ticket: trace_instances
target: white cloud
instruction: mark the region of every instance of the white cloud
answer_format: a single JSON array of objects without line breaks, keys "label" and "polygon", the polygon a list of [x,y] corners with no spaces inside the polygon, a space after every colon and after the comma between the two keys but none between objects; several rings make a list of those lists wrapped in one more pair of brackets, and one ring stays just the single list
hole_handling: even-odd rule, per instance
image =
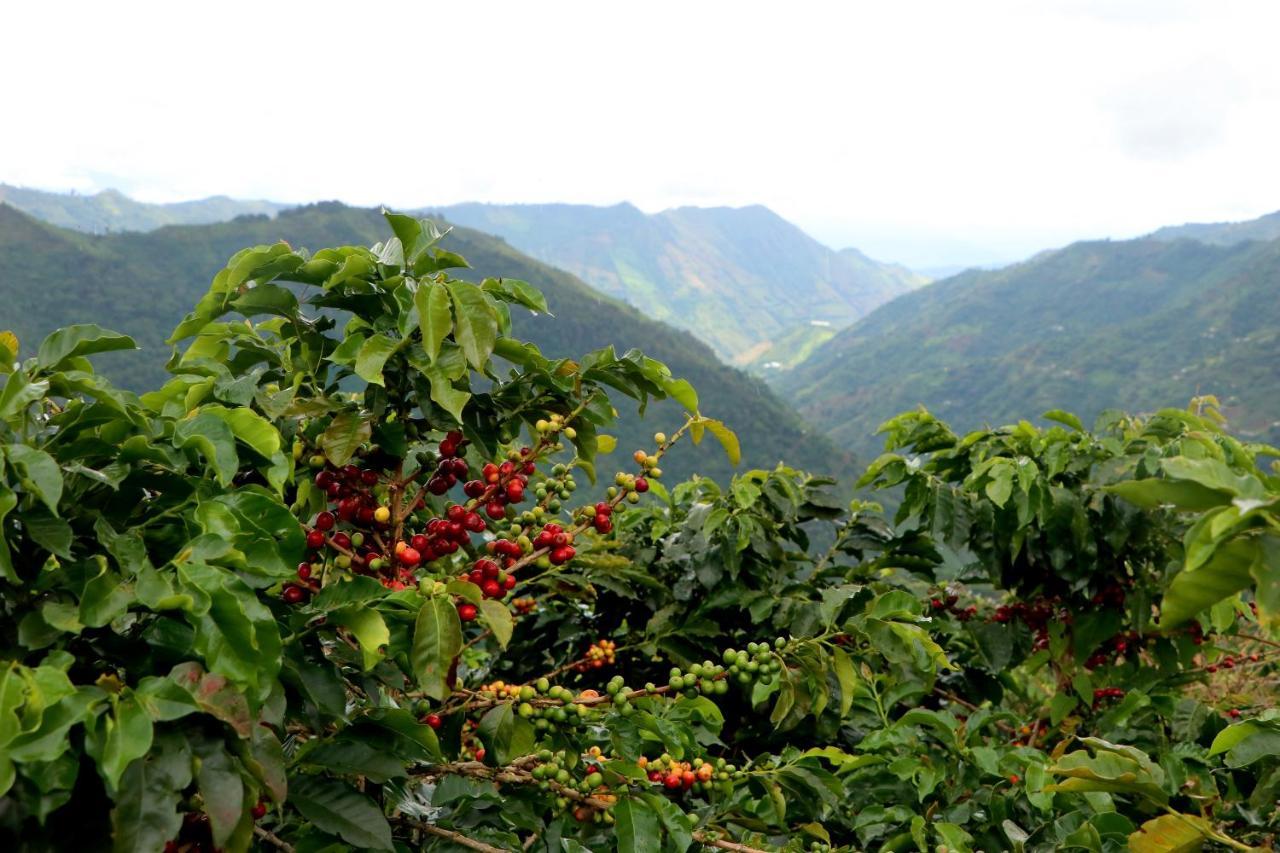
[{"label": "white cloud", "polygon": [[1080,237],[1137,234],[1170,222],[1249,217],[1280,207],[1280,172],[1270,167],[1280,138],[1280,66],[1272,60],[1280,7],[1270,2],[676,3],[248,3],[226,0],[216,4],[136,3],[3,4],[0,27],[9,36],[0,63],[0,181],[84,191],[113,185],[146,200],[166,201],[218,193],[294,201],[339,198],[355,203],[413,206],[468,200],[613,203],[627,198],[647,210],[678,204],[767,204],[828,242],[922,265],[1014,256]]}]

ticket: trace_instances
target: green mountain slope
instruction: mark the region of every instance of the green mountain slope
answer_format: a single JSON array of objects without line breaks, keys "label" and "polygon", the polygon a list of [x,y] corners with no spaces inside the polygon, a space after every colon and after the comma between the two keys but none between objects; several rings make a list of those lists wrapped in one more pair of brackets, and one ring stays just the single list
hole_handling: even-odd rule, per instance
[{"label": "green mountain slope", "polygon": [[103,233],[119,231],[149,231],[166,225],[203,224],[226,221],[245,214],[262,214],[273,215],[289,206],[261,200],[237,200],[222,196],[169,204],[152,204],[135,201],[115,190],[106,190],[93,195],[62,194],[0,184],[0,200],[41,220],[66,228],[92,233]]},{"label": "green mountain slope", "polygon": [[[163,380],[164,340],[233,252],[245,246],[282,240],[313,249],[331,245],[370,244],[387,236],[385,221],[376,212],[330,203],[283,211],[274,219],[259,215],[207,226],[166,227],[150,232],[94,236],[53,227],[0,203],[0,303],[6,307],[0,325],[19,334],[25,355],[31,355],[43,335],[60,325],[89,321],[134,335],[146,352],[103,354],[98,363],[108,375],[133,388],[153,387]],[[773,466],[780,459],[818,471],[836,471],[849,462],[824,439],[807,430],[796,415],[762,382],[719,362],[709,348],[686,333],[649,319],[636,310],[592,290],[573,276],[521,255],[499,239],[460,227],[447,238],[446,245],[469,259],[476,275],[522,278],[542,288],[555,317],[516,316],[517,330],[552,356],[576,355],[611,344],[622,350],[635,346],[668,364],[676,375],[689,379],[699,391],[704,413],[721,418],[740,434],[746,466]],[[632,410],[623,412],[619,453],[645,445],[654,431],[679,425],[680,414],[673,403],[656,404],[642,423]],[[696,471],[720,477],[730,470],[717,447],[678,448],[665,467],[680,477]]]},{"label": "green mountain slope", "polygon": [[1208,244],[1223,245],[1232,245],[1247,241],[1269,241],[1280,238],[1280,210],[1252,220],[1236,222],[1208,223],[1193,223],[1177,226],[1169,226],[1159,229],[1148,236],[1149,239],[1164,240],[1189,239]]},{"label": "green mountain slope", "polygon": [[798,368],[779,377],[777,385],[809,420],[845,446],[865,450],[873,447],[872,433],[887,417],[920,404],[964,428],[1035,416],[1051,408],[1065,408],[1089,419],[1107,408],[1149,409],[1166,405],[1184,405],[1196,394],[1217,394],[1238,431],[1280,438],[1280,301],[1280,242],[1214,246],[1189,240],[1080,243],[998,271],[970,271],[893,300],[820,347]]},{"label": "green mountain slope", "polygon": [[676,208],[649,216],[628,203],[605,208],[577,205],[502,205],[462,204],[443,208],[438,211],[451,221],[503,237],[520,250],[579,276],[597,289],[628,302],[709,342],[721,356],[738,364],[769,361],[769,347],[816,319],[843,327],[897,295],[923,284],[927,280],[900,266],[879,263],[852,249],[832,251],[765,207]]}]

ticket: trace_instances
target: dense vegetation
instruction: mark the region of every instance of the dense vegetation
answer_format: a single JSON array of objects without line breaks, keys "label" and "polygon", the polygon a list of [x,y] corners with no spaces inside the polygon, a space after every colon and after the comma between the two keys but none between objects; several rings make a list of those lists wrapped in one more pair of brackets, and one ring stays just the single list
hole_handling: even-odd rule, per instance
[{"label": "dense vegetation", "polygon": [[971,271],[895,299],[821,346],[798,368],[778,378],[777,384],[810,421],[845,446],[867,450],[873,430],[893,413],[922,404],[964,428],[1004,422],[1060,405],[1090,420],[1110,407],[1150,410],[1179,403],[1208,390],[1218,395],[1238,431],[1274,442],[1280,432],[1280,305],[1273,296],[1280,275],[1280,242],[1213,246],[1187,240],[1171,241],[1084,242],[998,271]]},{"label": "dense vegetation", "polygon": [[[104,374],[133,391],[154,387],[164,380],[163,359],[158,356],[165,338],[229,256],[241,246],[285,240],[298,247],[372,243],[382,237],[386,225],[376,212],[329,203],[286,211],[271,220],[262,215],[209,226],[163,228],[152,232],[90,236],[48,226],[0,203],[0,298],[7,307],[4,324],[32,343],[54,329],[87,317],[135,338],[142,351],[106,354],[101,361]],[[450,246],[466,256],[479,276],[504,276],[527,280],[543,290],[554,318],[521,311],[513,316],[516,331],[554,356],[569,356],[610,345],[622,352],[635,346],[659,358],[700,387],[708,408],[735,422],[747,464],[770,467],[782,458],[827,473],[843,459],[825,439],[812,434],[764,384],[720,363],[704,343],[599,294],[571,276],[532,260],[494,238],[459,227],[449,236]],[[712,476],[725,476],[730,469],[722,459],[695,461],[685,447],[674,449],[668,468],[682,478],[697,470]],[[633,445],[654,430],[631,418],[620,436]],[[679,409],[659,401],[646,419],[661,424],[679,416]]]},{"label": "dense vegetation", "polygon": [[[377,245],[300,253],[281,243],[237,252],[175,332],[169,381],[139,398],[94,374],[88,357],[133,346],[131,339],[89,324],[56,331],[20,361],[21,340],[0,332],[0,844],[6,849],[231,850],[729,851],[798,850],[1125,850],[1149,853],[1271,846],[1280,823],[1280,716],[1275,708],[1280,619],[1280,479],[1259,469],[1258,454],[1278,451],[1231,438],[1210,401],[1140,419],[1117,416],[1090,433],[1070,414],[960,436],[924,411],[896,417],[862,485],[901,491],[892,522],[869,504],[832,502],[826,481],[786,467],[676,484],[664,469],[669,449],[697,439],[718,441],[735,460],[738,442],[688,383],[651,358],[605,350],[554,360],[517,338],[512,316],[546,307],[538,290],[516,279],[455,280],[462,258],[442,248],[430,224],[391,215],[392,237]],[[667,397],[684,409],[678,427],[635,448],[616,448],[617,412]],[[612,486],[600,498],[580,499],[578,485],[597,471]]]},{"label": "dense vegetation", "polygon": [[163,204],[151,204],[136,201],[115,190],[106,190],[90,195],[56,193],[0,184],[0,201],[43,221],[65,228],[91,233],[151,230],[168,225],[188,225],[221,222],[243,215],[260,214],[273,215],[288,206],[268,201],[241,200],[220,196],[191,201]]},{"label": "dense vegetation", "polygon": [[501,236],[521,250],[580,277],[591,285],[692,333],[712,345],[721,356],[737,364],[779,360],[789,363],[791,347],[769,352],[774,343],[808,329],[811,320],[827,321],[838,328],[847,325],[881,304],[924,283],[925,279],[901,267],[871,260],[855,250],[832,251],[766,208],[676,208],[648,216],[628,203],[605,208],[579,205],[496,205],[464,204],[441,209],[448,220]]}]

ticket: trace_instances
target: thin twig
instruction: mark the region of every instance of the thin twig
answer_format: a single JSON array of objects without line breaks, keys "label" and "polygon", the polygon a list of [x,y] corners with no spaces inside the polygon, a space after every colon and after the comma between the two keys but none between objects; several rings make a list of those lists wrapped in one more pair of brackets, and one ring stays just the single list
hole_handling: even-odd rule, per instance
[{"label": "thin twig", "polygon": [[424,824],[414,823],[415,828],[440,837],[448,839],[461,846],[486,853],[509,853],[502,849],[468,837],[458,832],[446,829],[430,824]]},{"label": "thin twig", "polygon": [[712,839],[702,832],[698,831],[693,833],[694,840],[703,845],[731,851],[737,851],[737,853],[770,853],[768,851],[731,841],[716,838]]},{"label": "thin twig", "polygon": [[292,845],[280,838],[270,831],[260,826],[254,826],[253,830],[255,835],[269,842],[286,853],[295,853],[295,849]]}]

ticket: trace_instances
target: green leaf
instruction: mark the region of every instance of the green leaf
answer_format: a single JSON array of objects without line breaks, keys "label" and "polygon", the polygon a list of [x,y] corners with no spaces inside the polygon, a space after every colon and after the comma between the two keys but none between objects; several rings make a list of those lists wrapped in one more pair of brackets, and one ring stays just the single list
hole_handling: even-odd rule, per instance
[{"label": "green leaf", "polygon": [[1162,815],[1147,821],[1135,832],[1128,836],[1128,848],[1131,853],[1194,853],[1201,850],[1211,827],[1202,817],[1178,813]]},{"label": "green leaf", "polygon": [[471,397],[470,392],[460,390],[454,387],[452,379],[434,365],[427,373],[430,384],[430,398],[458,421],[462,423],[462,410]]},{"label": "green leaf", "polygon": [[178,565],[178,577],[182,587],[196,598],[208,597],[208,609],[187,616],[195,629],[193,649],[205,658],[210,671],[221,674],[248,689],[250,693],[260,699],[269,693],[281,664],[281,644],[278,625],[273,614],[242,579],[227,570],[201,563],[186,563]]},{"label": "green leaf", "polygon": [[[204,811],[208,815],[214,843],[220,847],[232,846],[243,850],[252,836],[252,823],[245,804],[245,786],[238,766],[227,752],[220,739],[198,738],[195,742],[198,757],[196,777]],[[237,834],[241,843],[227,845]]]},{"label": "green leaf", "polygon": [[658,815],[667,834],[668,841],[677,853],[685,853],[693,843],[693,838],[686,813],[668,798],[646,792],[640,794],[640,798]]},{"label": "green leaf", "polygon": [[339,467],[346,465],[364,442],[368,441],[373,432],[369,419],[353,411],[343,411],[335,415],[327,428],[319,439],[319,444],[325,455],[332,464]]},{"label": "green leaf", "polygon": [[854,701],[857,676],[851,659],[846,652],[839,648],[833,647],[832,652],[833,667],[840,690],[840,716],[844,717],[848,715]]},{"label": "green leaf", "polygon": [[1265,490],[1259,478],[1251,474],[1239,474],[1223,461],[1215,458],[1189,458],[1184,456],[1165,459],[1161,464],[1162,471],[1170,478],[1195,482],[1205,488],[1223,492],[1235,497],[1240,497],[1260,499],[1265,497]]},{"label": "green leaf", "polygon": [[4,532],[5,528],[4,520],[7,515],[16,505],[18,501],[16,494],[0,481],[0,578],[17,585],[21,582],[12,563],[12,559]]},{"label": "green leaf", "polygon": [[135,760],[145,755],[151,748],[153,736],[152,720],[131,690],[115,702],[112,710],[98,718],[94,727],[86,727],[86,748],[97,760],[99,772],[107,786],[107,791],[115,791],[127,767]]},{"label": "green leaf", "polygon": [[494,348],[498,332],[497,318],[488,296],[476,285],[455,281],[446,283],[456,311],[454,336],[471,366],[482,371]]},{"label": "green leaf", "polygon": [[697,415],[699,411],[699,398],[691,383],[684,379],[667,379],[663,384],[663,389],[667,395],[681,404],[689,414]]},{"label": "green leaf", "polygon": [[0,390],[0,421],[5,421],[22,411],[30,404],[44,397],[49,387],[49,382],[44,380],[32,382],[25,372],[17,369],[7,377],[4,386]]},{"label": "green leaf", "polygon": [[1077,416],[1069,412],[1059,409],[1054,409],[1041,414],[1044,419],[1060,423],[1070,427],[1077,432],[1083,432],[1084,428],[1083,424]]},{"label": "green leaf", "polygon": [[157,747],[144,757],[133,761],[124,772],[113,800],[115,805],[111,815],[113,846],[118,853],[161,850],[167,841],[176,837],[182,824],[182,817],[178,810],[183,790],[191,783],[191,757],[184,738],[172,735],[163,739],[157,739]]},{"label": "green leaf", "polygon": [[131,337],[104,329],[94,324],[70,325],[48,335],[41,344],[37,356],[37,365],[43,369],[55,369],[69,358],[113,350],[136,349],[136,344]]},{"label": "green leaf", "polygon": [[500,646],[505,649],[510,641],[514,628],[514,621],[508,606],[503,602],[491,599],[482,599],[479,604],[480,614]]},{"label": "green leaf", "polygon": [[449,292],[443,284],[436,282],[423,282],[414,294],[414,301],[417,311],[424,349],[429,359],[433,361],[437,358],[441,343],[453,329],[453,322]]},{"label": "green leaf", "polygon": [[381,614],[375,609],[364,607],[348,607],[331,614],[329,619],[334,623],[349,628],[359,644],[362,652],[364,667],[367,672],[383,658],[383,649],[390,641],[390,632]]},{"label": "green leaf", "polygon": [[700,417],[695,422],[697,428],[691,432],[695,445],[701,442],[701,430],[705,428],[718,440],[724,449],[731,465],[736,466],[740,463],[741,455],[740,444],[735,433],[718,420]]},{"label": "green leaf", "polygon": [[1012,493],[1015,468],[1006,460],[1001,459],[988,470],[989,479],[985,487],[985,492],[989,499],[998,507],[1004,507]]},{"label": "green leaf", "polygon": [[195,447],[215,471],[219,484],[225,487],[231,483],[239,467],[239,459],[235,445],[235,435],[228,424],[212,413],[205,412],[179,422],[174,432],[174,447],[182,448]]},{"label": "green leaf", "polygon": [[1193,481],[1156,478],[1126,481],[1108,486],[1103,489],[1141,507],[1152,509],[1167,505],[1186,511],[1202,511],[1229,504],[1232,498],[1229,493],[1211,489]]},{"label": "green leaf", "polygon": [[1250,586],[1255,564],[1262,559],[1263,551],[1257,539],[1236,539],[1217,546],[1206,563],[1193,570],[1183,570],[1174,577],[1161,602],[1159,623],[1162,630],[1167,630],[1185,622],[1214,604]]},{"label": "green leaf", "polygon": [[1247,721],[1232,725],[1220,732],[1215,738],[1211,746],[1209,754],[1214,755],[1227,752],[1226,761],[1228,766],[1235,767],[1246,766],[1263,758],[1280,755],[1280,724],[1271,722]]},{"label": "green leaf", "polygon": [[659,816],[648,803],[635,797],[625,797],[620,800],[614,810],[617,849],[619,853],[656,853],[662,849]]},{"label": "green leaf", "polygon": [[367,382],[380,386],[384,385],[383,368],[387,360],[398,348],[398,342],[382,334],[375,334],[364,341],[356,357],[354,370],[356,374]]},{"label": "green leaf", "polygon": [[957,824],[946,822],[936,822],[933,827],[948,848],[956,853],[969,853],[972,849],[973,837]]},{"label": "green leaf", "polygon": [[454,658],[460,652],[462,645],[461,623],[456,609],[449,599],[435,596],[424,603],[417,616],[411,654],[411,664],[415,677],[425,693],[432,698],[441,699],[449,692],[446,679]]},{"label": "green leaf", "polygon": [[15,444],[4,447],[4,454],[15,467],[23,479],[30,482],[23,484],[44,503],[55,517],[58,513],[58,504],[61,498],[63,487],[63,481],[61,471],[56,461],[48,453],[26,445]]},{"label": "green leaf", "polygon": [[506,702],[492,708],[482,717],[478,727],[478,733],[486,749],[486,759],[492,757],[492,763],[498,766],[505,765],[532,752],[535,744],[535,731],[529,721],[516,715],[511,702]]},{"label": "green leaf", "polygon": [[311,776],[295,776],[290,780],[289,802],[306,818],[323,831],[341,838],[358,849],[393,850],[390,827],[385,816],[373,801],[344,783],[334,779]]}]

